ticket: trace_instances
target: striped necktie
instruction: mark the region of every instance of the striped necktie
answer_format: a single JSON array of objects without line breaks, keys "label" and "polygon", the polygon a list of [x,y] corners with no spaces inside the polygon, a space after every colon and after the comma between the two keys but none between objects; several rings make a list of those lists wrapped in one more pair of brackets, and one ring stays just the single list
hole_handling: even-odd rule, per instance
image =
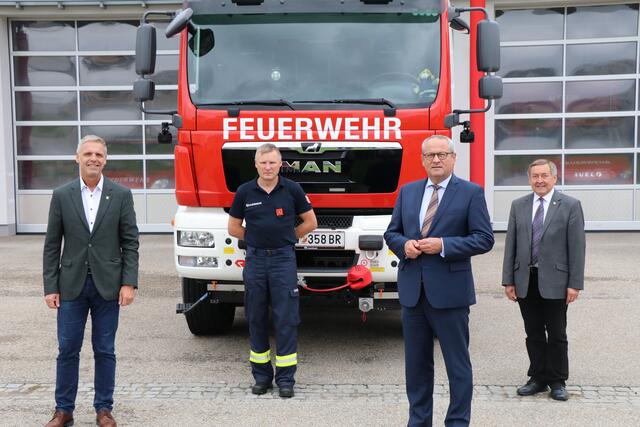
[{"label": "striped necktie", "polygon": [[429,204],[424,218],[421,230],[421,236],[426,237],[438,207],[438,190],[443,187],[436,184],[432,184],[431,186],[433,190]]},{"label": "striped necktie", "polygon": [[544,219],[544,200],[541,196],[539,199],[539,205],[534,216],[532,224],[531,254],[531,265],[536,265],[538,262],[539,244],[542,236]]}]

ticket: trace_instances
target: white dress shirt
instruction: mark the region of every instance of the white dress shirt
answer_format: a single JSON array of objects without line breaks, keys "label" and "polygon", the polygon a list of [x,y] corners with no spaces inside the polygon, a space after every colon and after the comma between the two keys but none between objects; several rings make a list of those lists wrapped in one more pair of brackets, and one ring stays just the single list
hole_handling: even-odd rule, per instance
[{"label": "white dress shirt", "polygon": [[[553,196],[555,189],[552,188],[552,190],[544,196],[542,197],[544,201],[543,210],[544,211],[543,216],[543,224],[546,217],[547,212]],[[534,193],[532,209],[532,223],[534,218],[540,202],[540,196]]]},{"label": "white dress shirt", "polygon": [[100,202],[104,180],[104,178],[101,174],[100,180],[93,192],[89,189],[80,176],[81,188],[81,192],[85,216],[91,233],[95,221]]},{"label": "white dress shirt", "polygon": [[[420,209],[418,229],[421,230],[426,213],[434,190],[433,183],[429,177],[426,185],[423,196]],[[438,205],[441,202],[445,191],[451,179],[451,175],[437,185],[441,186],[438,190]],[[441,237],[442,250],[440,254],[443,258],[445,255],[444,241]]]}]

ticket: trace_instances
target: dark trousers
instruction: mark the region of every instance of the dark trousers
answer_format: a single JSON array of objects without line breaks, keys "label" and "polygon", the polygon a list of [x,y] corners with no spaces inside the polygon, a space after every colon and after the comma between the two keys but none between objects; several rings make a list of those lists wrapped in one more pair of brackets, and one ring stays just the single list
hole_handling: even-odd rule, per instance
[{"label": "dark trousers", "polygon": [[245,314],[249,327],[251,350],[250,357],[252,373],[257,384],[271,383],[274,377],[269,344],[269,305],[271,310],[276,339],[276,365],[275,380],[278,386],[292,386],[295,382],[294,377],[297,366],[297,331],[300,320],[299,315],[299,293],[297,285],[297,276],[295,252],[292,246],[269,250],[248,247],[243,276],[245,287]]},{"label": "dark trousers", "polygon": [[415,307],[402,307],[403,332],[405,347],[405,364],[406,386],[410,409],[408,426],[432,426],[434,375],[434,336],[438,337],[443,355],[450,387],[450,402],[445,421],[445,426],[468,426],[470,421],[473,386],[472,367],[468,350],[469,342],[469,307],[464,307],[449,309],[437,309],[431,306],[422,291],[419,301]]},{"label": "dark trousers", "polygon": [[566,331],[567,321],[567,305],[565,299],[543,299],[539,293],[537,269],[531,268],[527,298],[518,299],[526,334],[526,346],[530,362],[528,374],[534,380],[547,384],[559,383],[564,385],[568,377],[568,344]]},{"label": "dark trousers", "polygon": [[79,369],[79,357],[82,346],[87,316],[90,311],[92,320],[92,342],[95,364],[94,389],[95,387],[94,406],[96,411],[103,409],[112,410],[116,363],[115,350],[115,337],[118,324],[119,307],[118,300],[106,301],[99,294],[90,275],[88,275],[83,290],[78,298],[70,301],[61,301],[57,313],[57,330],[59,350],[57,361],[55,398],[56,402],[56,409],[70,413],[74,411],[78,385]]}]

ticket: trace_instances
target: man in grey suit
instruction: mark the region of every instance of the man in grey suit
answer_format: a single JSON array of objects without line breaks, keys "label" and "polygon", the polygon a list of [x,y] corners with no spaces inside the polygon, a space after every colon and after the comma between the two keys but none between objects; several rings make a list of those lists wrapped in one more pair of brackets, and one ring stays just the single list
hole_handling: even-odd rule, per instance
[{"label": "man in grey suit", "polygon": [[138,230],[131,191],[104,177],[102,171],[106,163],[107,149],[105,141],[100,137],[89,135],[81,139],[77,147],[76,160],[79,166],[79,178],[54,190],[51,201],[43,255],[43,271],[45,302],[49,308],[57,310],[57,326],[58,348],[55,397],[56,405],[54,416],[45,427],[62,427],[74,424],[73,414],[78,385],[79,359],[87,316],[91,312],[92,324],[92,341],[95,363],[95,388],[94,407],[96,411],[96,423],[100,426],[116,426],[112,412],[116,361],[114,345],[120,306],[130,305],[134,299],[138,276]]},{"label": "man in grey suit", "polygon": [[507,298],[518,302],[524,322],[526,337],[526,346],[530,362],[528,371],[529,381],[517,390],[518,395],[525,396],[533,395],[551,388],[550,397],[565,402],[568,398],[565,381],[568,377],[568,344],[566,330],[568,305],[576,300],[584,284],[585,245],[584,219],[580,202],[576,199],[553,190],[557,179],[557,168],[553,162],[540,158],[529,165],[528,176],[533,193],[512,201],[505,245],[502,280]]}]

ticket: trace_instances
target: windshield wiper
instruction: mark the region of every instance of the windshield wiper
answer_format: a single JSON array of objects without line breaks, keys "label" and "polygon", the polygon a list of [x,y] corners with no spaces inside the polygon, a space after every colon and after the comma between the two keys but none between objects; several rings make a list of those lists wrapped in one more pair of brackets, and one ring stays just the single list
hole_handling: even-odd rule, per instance
[{"label": "windshield wiper", "polygon": [[385,105],[389,107],[389,109],[385,109],[385,116],[395,116],[396,110],[397,108],[395,104],[387,99],[383,98],[365,98],[363,99],[345,99],[323,100],[315,100],[293,101],[294,104],[302,103],[329,104],[353,104],[376,105]]},{"label": "windshield wiper", "polygon": [[[285,106],[292,110],[296,110],[295,109],[294,105],[290,102],[284,99],[275,99],[271,100],[249,100],[233,101],[216,103],[212,103],[198,104],[199,107],[205,106],[249,106],[253,105],[274,106]],[[239,115],[240,108],[235,109],[229,109],[229,116],[235,117]]]}]

